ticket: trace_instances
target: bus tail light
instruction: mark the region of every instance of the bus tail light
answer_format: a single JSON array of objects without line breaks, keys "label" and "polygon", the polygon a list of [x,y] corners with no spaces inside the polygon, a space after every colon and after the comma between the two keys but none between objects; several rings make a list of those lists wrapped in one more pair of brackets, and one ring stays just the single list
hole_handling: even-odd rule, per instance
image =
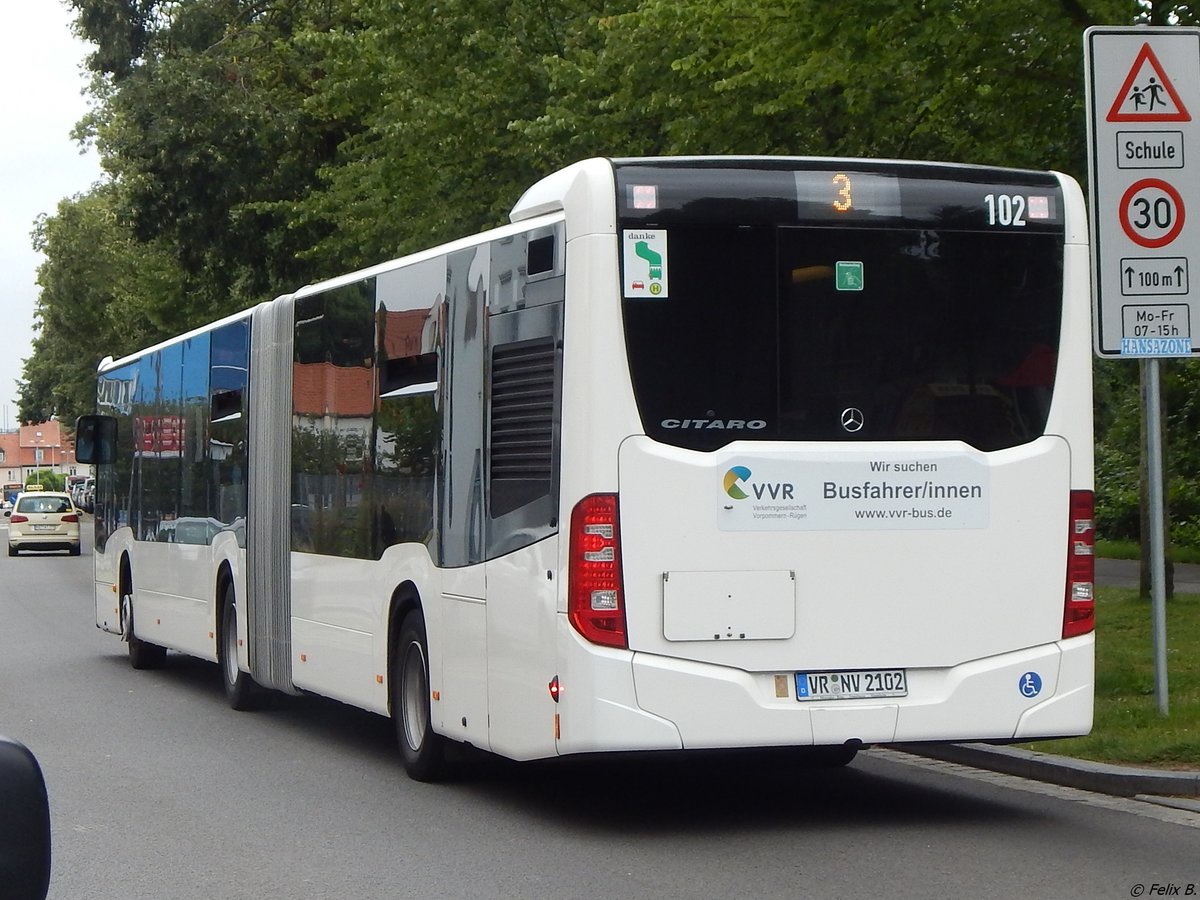
[{"label": "bus tail light", "polygon": [[1071,491],[1070,500],[1066,595],[1062,637],[1066,638],[1087,634],[1094,629],[1095,616],[1094,593],[1095,552],[1094,497],[1092,491]]},{"label": "bus tail light", "polygon": [[615,494],[593,494],[582,499],[572,510],[568,578],[568,614],[573,627],[585,638],[593,643],[622,648],[627,647],[627,639],[622,580],[617,498]]}]

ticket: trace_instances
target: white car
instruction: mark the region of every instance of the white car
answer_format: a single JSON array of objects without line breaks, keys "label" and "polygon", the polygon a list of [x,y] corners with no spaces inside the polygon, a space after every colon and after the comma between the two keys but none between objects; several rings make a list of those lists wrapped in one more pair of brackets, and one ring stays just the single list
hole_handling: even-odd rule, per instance
[{"label": "white car", "polygon": [[5,517],[9,517],[8,556],[16,556],[22,550],[67,550],[71,556],[80,555],[80,515],[69,494],[62,492],[38,491],[26,491],[18,496],[12,509],[4,512]]}]

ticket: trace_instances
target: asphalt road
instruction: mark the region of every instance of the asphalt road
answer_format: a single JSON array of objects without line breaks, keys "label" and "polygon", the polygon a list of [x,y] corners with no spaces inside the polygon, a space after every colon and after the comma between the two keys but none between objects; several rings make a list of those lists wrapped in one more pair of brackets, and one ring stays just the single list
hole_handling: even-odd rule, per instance
[{"label": "asphalt road", "polygon": [[[1101,586],[1124,587],[1138,587],[1140,583],[1140,563],[1136,561],[1097,558],[1096,563],[1096,583]],[[1200,565],[1190,564],[1176,564],[1174,568],[1174,584],[1176,592],[1183,594],[1200,594]]]},{"label": "asphalt road", "polygon": [[425,786],[408,780],[398,763],[389,721],[327,700],[277,696],[265,710],[239,714],[226,708],[216,667],[172,654],[161,672],[133,672],[117,639],[94,629],[90,591],[90,547],[81,556],[0,556],[0,731],[28,743],[44,765],[51,798],[55,853],[51,897],[60,900],[243,898],[759,898],[1125,898],[1173,885],[1200,893],[1200,814],[1061,788],[883,750],[868,751],[845,770],[807,772],[788,753],[678,754],[515,764],[489,758],[470,759],[452,783]]}]

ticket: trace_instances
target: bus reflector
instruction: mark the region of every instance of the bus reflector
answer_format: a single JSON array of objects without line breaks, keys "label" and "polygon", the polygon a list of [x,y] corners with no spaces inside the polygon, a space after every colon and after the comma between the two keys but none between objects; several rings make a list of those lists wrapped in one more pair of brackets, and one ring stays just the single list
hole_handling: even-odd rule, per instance
[{"label": "bus reflector", "polygon": [[1062,637],[1067,638],[1086,634],[1094,630],[1095,614],[1094,599],[1095,543],[1094,512],[1094,496],[1092,491],[1071,491],[1070,503],[1066,595]]},{"label": "bus reflector", "polygon": [[582,499],[572,510],[568,578],[568,614],[573,627],[585,638],[593,643],[622,648],[627,647],[626,623],[623,601],[617,498],[615,494],[593,494]]}]

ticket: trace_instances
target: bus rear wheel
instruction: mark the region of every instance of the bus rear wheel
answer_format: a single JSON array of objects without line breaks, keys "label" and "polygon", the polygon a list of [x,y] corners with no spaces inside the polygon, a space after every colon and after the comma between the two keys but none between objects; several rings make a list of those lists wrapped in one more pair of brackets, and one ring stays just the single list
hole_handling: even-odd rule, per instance
[{"label": "bus rear wheel", "polygon": [[227,584],[222,594],[221,617],[221,626],[217,649],[219,666],[221,670],[225,694],[230,707],[235,710],[243,711],[255,708],[258,697],[258,688],[250,674],[240,670],[238,662],[237,619],[234,590],[232,584]]},{"label": "bus rear wheel", "polygon": [[392,689],[392,715],[406,773],[415,780],[424,782],[440,780],[445,770],[445,739],[433,731],[431,724],[431,699],[426,631],[422,613],[414,609],[404,617],[393,656],[391,673]]},{"label": "bus rear wheel", "polygon": [[146,670],[159,668],[164,665],[166,657],[166,648],[145,641],[137,637],[134,632],[133,605],[133,596],[132,585],[126,581],[121,594],[120,609],[122,636],[127,642],[131,666],[136,670]]}]

